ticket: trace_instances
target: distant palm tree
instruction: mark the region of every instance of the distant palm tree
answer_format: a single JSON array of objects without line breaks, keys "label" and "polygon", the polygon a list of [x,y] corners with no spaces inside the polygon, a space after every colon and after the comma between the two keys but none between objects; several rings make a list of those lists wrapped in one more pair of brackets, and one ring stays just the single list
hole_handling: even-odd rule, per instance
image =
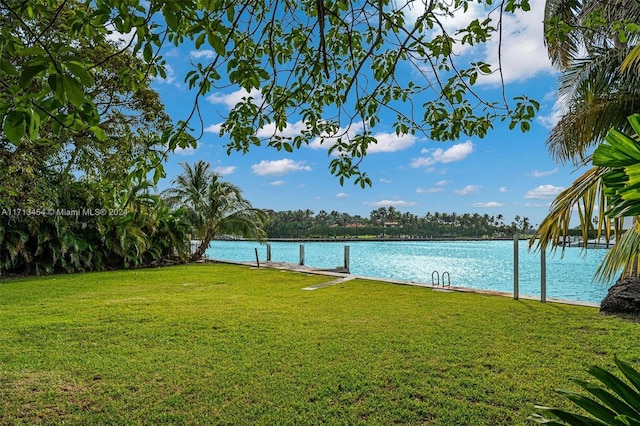
[{"label": "distant palm tree", "polygon": [[172,181],[173,187],[164,191],[163,194],[171,205],[183,208],[186,212],[185,216],[191,225],[195,236],[201,243],[192,255],[191,260],[196,261],[202,258],[210,243],[216,235],[226,234],[235,235],[261,240],[266,238],[264,227],[267,216],[264,211],[252,207],[251,203],[243,198],[241,191],[238,187],[230,183],[220,180],[220,176],[210,170],[210,164],[200,160],[192,166],[186,163],[180,163],[184,171]]},{"label": "distant palm tree", "polygon": [[[562,99],[566,109],[558,123],[554,126],[547,140],[548,149],[553,158],[564,163],[571,161],[580,166],[588,161],[588,154],[592,148],[601,142],[612,127],[626,132],[631,130],[626,118],[640,109],[640,87],[637,69],[631,69],[625,73],[620,73],[620,66],[637,41],[631,33],[625,34],[624,29],[616,26],[616,22],[626,21],[636,23],[640,22],[640,2],[633,0],[606,2],[598,0],[547,0],[545,10],[545,39],[549,56],[554,64],[562,73],[559,79],[558,97]],[[596,24],[596,17],[605,19],[606,23]]]}]

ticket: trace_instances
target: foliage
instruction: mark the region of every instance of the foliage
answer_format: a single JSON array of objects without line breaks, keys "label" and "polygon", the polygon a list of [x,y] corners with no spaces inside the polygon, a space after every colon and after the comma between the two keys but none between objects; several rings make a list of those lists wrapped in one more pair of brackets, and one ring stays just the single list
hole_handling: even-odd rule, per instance
[{"label": "foliage", "polygon": [[[199,118],[199,99],[223,87],[236,86],[246,93],[226,118],[220,132],[229,137],[228,149],[244,152],[263,143],[279,150],[290,151],[319,138],[334,152],[329,169],[342,181],[352,178],[363,187],[372,181],[358,168],[370,145],[376,143],[373,131],[384,108],[396,114],[393,131],[398,134],[422,133],[435,140],[455,140],[464,135],[483,137],[493,126],[493,120],[507,120],[510,128],[528,130],[539,103],[524,96],[515,96],[510,103],[502,93],[497,100],[481,98],[473,87],[482,75],[501,72],[501,64],[488,64],[480,61],[464,64],[457,55],[459,48],[479,45],[499,36],[504,16],[530,9],[527,0],[464,0],[431,2],[418,12],[422,5],[382,0],[376,2],[318,1],[249,2],[185,0],[179,2],[128,0],[90,0],[66,2],[43,0],[37,2],[13,0],[0,2],[0,80],[4,88],[0,103],[0,121],[9,140],[16,147],[28,140],[49,144],[52,139],[41,131],[48,126],[76,134],[89,132],[99,139],[107,137],[100,125],[102,113],[91,93],[99,74],[118,56],[129,53],[143,61],[143,67],[119,67],[116,80],[135,94],[147,78],[165,78],[168,71],[163,55],[170,47],[188,45],[200,49],[208,46],[208,62],[196,62],[183,79],[195,93],[193,108],[186,120],[165,127],[157,144],[169,150],[195,144],[188,133],[190,124]],[[81,54],[86,44],[118,36],[125,40],[116,53],[99,58]],[[448,33],[446,23],[473,6],[483,10],[486,15]],[[283,132],[292,118],[303,120],[307,129],[293,138]],[[415,72],[419,77],[407,82],[397,78],[398,73]],[[274,129],[268,137],[260,138],[261,130]],[[400,110],[409,104],[408,113]]]},{"label": "foliage", "polygon": [[633,137],[613,129],[608,133],[604,143],[598,146],[593,155],[593,165],[608,168],[608,172],[603,175],[604,193],[608,198],[609,208],[607,215],[613,217],[640,216],[640,144],[637,140],[640,134],[640,114],[634,114],[627,118],[635,133]]},{"label": "foliage", "polygon": [[621,74],[620,65],[638,42],[640,15],[640,7],[636,0],[626,0],[609,3],[596,0],[581,2],[573,0],[547,0],[545,11],[545,38],[550,58],[562,72],[559,81],[558,98],[562,101],[564,108],[562,117],[552,130],[547,142],[552,158],[564,162],[573,161],[577,166],[586,161],[591,148],[598,145],[612,127],[626,132],[630,130],[626,117],[637,111],[640,94],[636,69]]},{"label": "foliage", "polygon": [[[530,246],[537,244],[538,248],[543,248],[550,244],[556,247],[565,245],[567,232],[572,216],[574,206],[578,207],[584,243],[589,237],[589,231],[595,227],[596,239],[603,235],[607,241],[613,234],[616,238],[616,243],[608,252],[598,270],[595,278],[604,282],[611,281],[621,270],[623,276],[637,275],[639,262],[640,236],[637,225],[625,231],[623,229],[625,217],[635,217],[638,213],[638,184],[635,175],[640,159],[640,152],[638,148],[637,135],[629,136],[612,128],[593,154],[593,167],[585,173],[555,199],[550,212],[530,240]],[[640,115],[629,116],[630,127],[640,130]],[[594,215],[599,219],[592,222]]]},{"label": "foliage", "polygon": [[593,166],[556,197],[547,216],[531,239],[530,246],[545,249],[548,245],[564,247],[572,215],[577,206],[585,247],[590,233],[595,233],[597,238],[603,236],[608,240],[615,234],[617,244],[608,253],[598,271],[596,279],[608,282],[622,268],[623,274],[637,274],[635,250],[637,245],[630,229],[623,238],[624,217],[620,213],[629,206],[621,206],[621,199],[612,188],[613,180],[618,179],[620,170],[609,170],[614,165],[601,162],[605,148],[598,147],[602,142],[621,139],[618,131],[634,130],[626,117],[636,111],[640,96],[637,70],[621,73],[620,68],[623,61],[637,43],[640,17],[640,7],[636,1],[625,1],[610,3],[595,1],[579,2],[572,0],[547,0],[545,12],[545,37],[550,57],[562,72],[559,92],[560,98],[566,105],[566,111],[551,133],[547,142],[552,156],[559,161],[572,161],[579,167],[592,161],[589,153],[595,146],[598,153],[593,155]]},{"label": "foliage", "polygon": [[502,215],[494,216],[467,213],[463,214],[437,212],[419,216],[409,212],[402,213],[393,207],[382,207],[371,211],[369,218],[333,211],[329,212],[322,210],[315,214],[310,210],[284,211],[279,212],[268,211],[270,218],[264,229],[270,238],[383,237],[399,238],[408,237],[431,238],[488,238],[511,237],[514,232],[527,233],[530,229],[529,218],[516,216],[510,224],[505,223]]},{"label": "foliage", "polygon": [[156,196],[151,195],[147,175],[156,181],[163,176],[162,164],[167,146],[163,141],[171,132],[161,132],[171,124],[157,93],[150,89],[150,77],[143,72],[144,60],[131,51],[117,46],[108,40],[105,31],[88,26],[79,34],[73,21],[94,10],[82,1],[4,2],[0,3],[0,140],[0,175],[7,177],[0,184],[0,274],[15,273],[22,274],[85,271],[137,266],[158,258],[182,258],[186,252],[186,231],[179,212],[170,212]]},{"label": "foliage", "polygon": [[[559,247],[565,248],[575,208],[579,211],[580,227],[582,239],[585,243],[592,235],[595,229],[597,238],[604,234],[605,238],[609,239],[612,231],[619,235],[622,231],[623,219],[609,219],[604,213],[607,208],[607,200],[602,193],[602,176],[607,172],[607,168],[597,167],[592,167],[573,182],[571,186],[561,192],[552,203],[549,214],[545,217],[537,230],[530,240],[530,247],[536,246],[543,249],[550,245],[555,249]],[[598,217],[595,224],[592,220],[594,216]]]},{"label": "foliage", "polygon": [[[0,170],[14,178],[11,186],[0,183],[0,197],[8,208],[46,208],[44,196],[55,184],[57,175],[75,174],[110,179],[116,184],[133,168],[144,170],[138,177],[147,176],[148,171],[155,170],[154,179],[158,180],[162,175],[163,150],[167,147],[162,142],[162,130],[171,124],[157,93],[150,89],[150,77],[139,71],[145,68],[144,61],[129,50],[122,50],[107,39],[104,33],[88,27],[82,35],[71,29],[73,20],[88,13],[87,5],[79,1],[56,1],[18,2],[0,3],[0,84],[3,88],[0,95]],[[137,73],[135,79],[128,77],[124,73]]]},{"label": "foliage", "polygon": [[261,240],[266,239],[266,234],[263,228],[267,217],[263,211],[252,207],[251,203],[243,198],[240,188],[227,182],[222,181],[219,176],[210,170],[210,164],[200,160],[192,166],[187,163],[181,163],[184,172],[172,181],[173,186],[162,193],[170,205],[180,207],[183,211],[194,237],[200,240],[199,246],[192,255],[191,260],[195,261],[202,258],[212,239],[217,235],[236,235]]},{"label": "foliage", "polygon": [[139,266],[160,259],[184,259],[188,252],[187,242],[189,229],[182,217],[182,211],[171,211],[157,195],[143,194],[146,190],[144,184],[126,192],[109,192],[113,199],[108,199],[102,192],[103,184],[74,181],[64,187],[64,196],[52,201],[53,205],[66,207],[46,208],[0,208],[0,275],[13,274],[47,274],[57,272],[75,272]]},{"label": "foliage", "polygon": [[593,366],[588,370],[591,375],[603,384],[604,388],[593,383],[580,380],[574,380],[581,388],[593,396],[585,396],[575,392],[563,390],[556,391],[587,412],[588,416],[562,409],[539,406],[538,410],[552,415],[560,421],[547,419],[540,415],[536,415],[531,418],[539,423],[554,425],[636,425],[640,424],[640,373],[630,365],[615,357],[614,361],[620,371],[633,387],[633,388],[612,373],[598,366]]},{"label": "foliage", "polygon": [[2,346],[0,377],[0,424],[66,423],[71,424],[344,424],[523,425],[535,411],[533,402],[570,408],[547,390],[567,386],[565,378],[579,376],[586,368],[618,353],[621,358],[638,359],[637,324],[599,315],[594,308],[455,292],[444,292],[359,279],[313,291],[301,291],[306,287],[330,281],[333,277],[221,264],[195,264],[173,267],[9,280],[0,281],[0,339]]},{"label": "foliage", "polygon": [[593,156],[593,164],[608,171],[602,176],[603,192],[607,199],[608,210],[604,213],[608,216],[616,218],[634,217],[635,226],[626,231],[617,244],[607,254],[597,273],[605,279],[611,279],[617,271],[622,270],[624,275],[637,275],[638,267],[640,260],[640,230],[637,218],[640,214],[640,197],[638,173],[640,165],[640,152],[638,138],[640,131],[640,115],[636,114],[627,118],[635,133],[633,137],[612,129],[607,136],[604,143],[595,150]]}]

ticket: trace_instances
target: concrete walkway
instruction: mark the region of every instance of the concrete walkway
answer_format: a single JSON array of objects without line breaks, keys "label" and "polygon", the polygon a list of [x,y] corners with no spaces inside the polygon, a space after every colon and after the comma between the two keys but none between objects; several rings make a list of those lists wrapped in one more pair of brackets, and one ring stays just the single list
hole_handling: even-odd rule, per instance
[{"label": "concrete walkway", "polygon": [[348,275],[348,276],[328,282],[324,283],[321,283],[316,285],[303,288],[301,289],[304,290],[314,290],[329,286],[338,284],[353,280],[357,278],[356,276]]}]

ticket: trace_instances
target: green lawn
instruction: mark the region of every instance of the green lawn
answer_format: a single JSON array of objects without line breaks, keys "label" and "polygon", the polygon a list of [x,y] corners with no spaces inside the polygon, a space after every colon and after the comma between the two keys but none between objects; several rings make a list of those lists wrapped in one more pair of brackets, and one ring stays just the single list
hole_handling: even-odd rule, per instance
[{"label": "green lawn", "polygon": [[590,365],[612,366],[614,354],[636,366],[640,363],[640,324],[599,315],[597,309],[456,292],[441,292],[359,279],[308,292],[300,289],[334,278],[285,271],[213,264],[142,270],[56,276],[0,281],[0,424],[265,424],[365,424],[504,425],[525,424],[536,403],[568,405],[552,392],[559,387],[574,389],[569,377],[589,378],[585,370]]}]

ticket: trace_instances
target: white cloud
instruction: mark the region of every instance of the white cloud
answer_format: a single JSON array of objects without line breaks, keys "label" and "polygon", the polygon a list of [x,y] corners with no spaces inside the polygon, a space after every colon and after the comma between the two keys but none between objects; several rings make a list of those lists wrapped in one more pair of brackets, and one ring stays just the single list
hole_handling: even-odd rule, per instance
[{"label": "white cloud", "polygon": [[291,124],[287,123],[284,129],[280,131],[277,130],[275,123],[269,123],[264,127],[258,130],[256,134],[259,138],[269,138],[275,135],[286,137],[294,137],[300,134],[307,129],[307,125],[301,121]]},{"label": "white cloud", "polygon": [[304,162],[297,162],[290,159],[283,159],[271,161],[264,160],[259,163],[252,165],[251,168],[254,174],[262,176],[273,175],[282,175],[298,171],[310,171],[313,169],[309,166],[304,164]]},{"label": "white cloud", "polygon": [[252,97],[254,104],[260,104],[262,101],[262,95],[258,89],[252,89],[251,93],[243,89],[240,89],[231,93],[214,93],[208,96],[206,99],[213,104],[221,104],[225,105],[228,109],[232,109],[236,104],[240,102],[245,98]]},{"label": "white cloud", "polygon": [[[543,126],[548,129],[553,128],[559,121],[566,111],[566,105],[567,101],[563,98],[556,98],[554,103],[549,112],[545,115],[541,114],[537,116],[536,120]],[[556,92],[553,92],[554,99],[557,95]]]},{"label": "white cloud", "polygon": [[380,200],[382,201],[370,202],[365,202],[364,204],[371,207],[387,207],[391,206],[404,207],[408,207],[413,206],[417,203],[413,202],[410,202],[401,200]]},{"label": "white cloud", "polygon": [[189,52],[189,56],[196,59],[203,58],[207,59],[211,59],[215,57],[216,55],[214,51],[210,50],[195,50]]},{"label": "white cloud", "polygon": [[371,144],[368,146],[367,153],[394,152],[406,149],[412,146],[418,138],[416,136],[408,134],[404,135],[397,135],[394,133],[386,133],[382,132],[374,135],[377,141],[377,144]]},{"label": "white cloud", "polygon": [[285,184],[285,181],[283,180],[277,180],[269,183],[269,185],[274,186],[280,186]]},{"label": "white cloud", "polygon": [[214,168],[214,172],[219,175],[224,176],[232,174],[236,169],[236,167],[234,166],[222,166]]},{"label": "white cloud", "polygon": [[504,206],[504,203],[496,202],[493,201],[489,202],[483,202],[473,203],[472,205],[473,207],[484,208],[495,208]]},{"label": "white cloud", "polygon": [[345,198],[350,196],[347,193],[341,192],[337,194],[336,193],[336,197],[341,198]]},{"label": "white cloud", "polygon": [[[544,72],[552,72],[551,63],[547,55],[543,36],[543,19],[545,4],[545,0],[530,0],[531,10],[527,12],[519,11],[515,14],[503,13],[501,41],[497,32],[488,42],[473,46],[456,44],[454,48],[454,55],[462,55],[474,61],[481,59],[496,68],[498,64],[499,42],[503,76],[506,83],[525,80]],[[492,25],[497,28],[499,24],[499,13],[491,7],[485,7],[483,2],[469,4],[467,11],[460,9],[454,13],[452,17],[443,17],[441,21],[448,34],[454,37],[457,30],[465,27],[474,19],[484,20],[492,9]],[[407,22],[411,25],[423,15],[425,2],[410,2],[407,13]],[[500,74],[496,72],[490,75],[480,77],[477,83],[494,85],[500,83]],[[440,34],[439,29],[432,34]],[[399,1],[397,7],[401,6]]]},{"label": "white cloud", "polygon": [[499,188],[499,192],[503,193],[508,192],[508,191],[507,187],[503,187],[505,186]]},{"label": "white cloud", "polygon": [[385,178],[381,178],[378,180],[382,183],[392,183],[392,180],[390,180]]},{"label": "white cloud", "polygon": [[441,180],[437,182],[433,185],[436,186],[443,186],[449,184],[450,182],[446,180]]},{"label": "white cloud", "polygon": [[[418,139],[415,135],[408,134],[404,135],[399,135],[392,133],[379,132],[372,135],[377,141],[377,143],[369,145],[367,149],[368,154],[384,152],[394,152],[403,150],[413,146]],[[338,138],[342,138],[342,140],[349,140],[354,138],[364,127],[362,122],[356,122],[345,128],[338,129],[335,135],[325,135],[324,140],[319,137],[314,139],[309,145],[312,149],[328,149],[335,144]]]},{"label": "white cloud", "polygon": [[[469,3],[466,11],[460,10],[452,16],[439,16],[440,21],[444,29],[450,36],[454,37],[458,29],[468,26],[473,20],[478,19],[482,20],[487,15],[482,3]],[[425,12],[425,6],[426,2],[408,2],[406,13],[408,23],[412,24],[422,17]],[[456,44],[454,47],[455,54],[458,55],[469,50],[473,50],[473,46]],[[443,33],[438,27],[433,33],[434,36]],[[401,6],[399,1],[397,7]],[[400,3],[405,4],[405,2]]]},{"label": "white cloud", "polygon": [[[393,152],[406,149],[414,145],[418,138],[413,135],[403,135],[399,136],[394,133],[388,133],[380,132],[372,136],[377,139],[377,143],[368,145],[367,154],[383,152]],[[285,127],[281,130],[277,129],[275,123],[269,123],[255,133],[258,138],[270,138],[276,135],[288,138],[293,138],[301,134],[308,129],[308,125],[302,121],[298,121],[294,123],[286,123]],[[328,149],[333,146],[339,137],[348,140],[354,137],[357,133],[363,129],[362,122],[354,123],[349,128],[341,128],[333,135],[326,135],[321,143],[321,137],[316,138],[310,142],[308,146],[313,149]],[[248,95],[255,97],[260,95],[259,91],[253,91],[249,94],[243,90],[239,90],[228,95],[214,94],[207,98],[210,102],[224,104],[229,108],[233,108],[244,97]],[[204,129],[205,132],[220,134],[222,123],[217,123],[209,126]],[[340,154],[336,152],[335,155]]]},{"label": "white cloud", "polygon": [[422,167],[427,167],[439,163],[448,163],[462,160],[468,156],[473,152],[474,147],[472,141],[467,141],[467,142],[456,144],[445,150],[441,148],[433,149],[423,149],[421,152],[428,155],[425,157],[421,157],[414,159],[411,163],[411,167],[415,168]]},{"label": "white cloud", "polygon": [[554,174],[558,172],[558,168],[554,168],[553,170],[543,171],[535,170],[530,174],[534,177],[538,178],[548,176]]},{"label": "white cloud", "polygon": [[323,135],[324,141],[319,137],[316,138],[309,143],[309,147],[313,149],[328,149],[335,144],[335,141],[339,138],[347,139],[353,137],[360,131],[364,128],[362,121],[356,122],[350,124],[349,127],[344,128],[340,128],[332,135],[327,134]]},{"label": "white cloud", "polygon": [[135,42],[136,33],[135,29],[133,29],[127,33],[121,33],[117,30],[113,24],[107,24],[106,26],[107,32],[106,39],[116,44],[119,48],[123,48],[129,45],[133,46]]},{"label": "white cloud", "polygon": [[209,126],[208,126],[203,129],[204,132],[211,133],[219,134],[221,129],[221,124],[213,124]]},{"label": "white cloud", "polygon": [[[506,83],[527,80],[541,73],[552,73],[553,69],[544,44],[543,31],[545,0],[530,0],[531,10],[527,12],[518,11],[514,14],[504,14],[502,25],[502,40],[501,53],[503,77]],[[495,66],[498,64],[498,47],[499,39],[496,34],[493,39],[485,45],[485,61]],[[500,76],[497,72],[493,74],[479,78],[477,82],[492,84],[500,83]]]},{"label": "white cloud", "polygon": [[476,193],[480,190],[481,186],[473,185],[468,185],[462,189],[453,191],[459,195],[467,195]]},{"label": "white cloud", "polygon": [[179,147],[178,147],[174,149],[174,153],[178,155],[185,156],[189,156],[193,155],[196,151],[196,148],[192,147],[183,148]]},{"label": "white cloud", "polygon": [[553,198],[565,189],[562,187],[557,187],[550,184],[545,185],[541,185],[534,189],[527,192],[524,196],[524,198],[529,199],[544,199]]},{"label": "white cloud", "polygon": [[528,202],[524,204],[524,207],[529,208],[548,207],[550,207],[551,203],[532,203]]},{"label": "white cloud", "polygon": [[428,189],[422,188],[417,188],[416,191],[418,193],[423,193],[427,194],[430,193],[434,193],[443,192],[444,190],[444,188],[439,187],[435,187],[433,188],[426,188]]},{"label": "white cloud", "polygon": [[163,53],[163,55],[166,59],[167,57],[176,58],[182,56],[181,50],[177,48],[173,48]]}]

